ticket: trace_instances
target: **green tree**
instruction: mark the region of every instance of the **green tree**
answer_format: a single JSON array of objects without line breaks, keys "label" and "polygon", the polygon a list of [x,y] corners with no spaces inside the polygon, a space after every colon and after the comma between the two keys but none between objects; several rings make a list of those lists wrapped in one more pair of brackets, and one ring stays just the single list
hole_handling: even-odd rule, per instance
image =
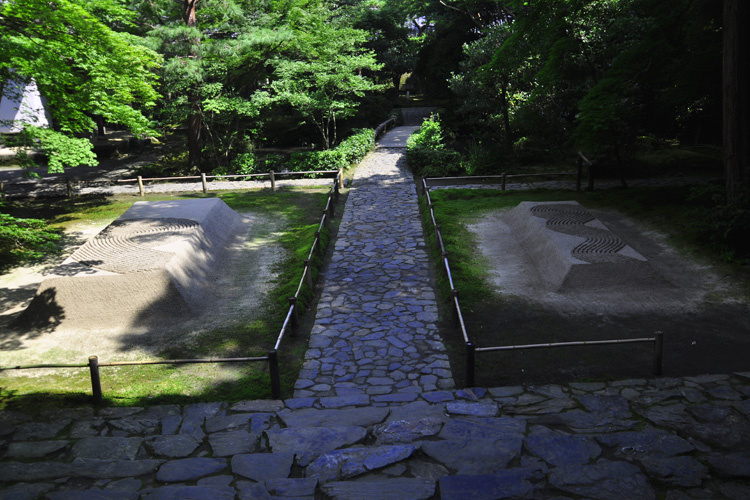
[{"label": "green tree", "polygon": [[290,105],[315,126],[319,133],[325,150],[335,146],[337,139],[337,121],[354,115],[358,106],[358,99],[368,93],[382,89],[368,77],[367,72],[380,70],[381,65],[376,62],[373,52],[361,49],[367,37],[366,32],[337,24],[328,10],[320,8],[308,10],[300,14],[299,27],[295,32],[294,51],[289,57],[277,57],[274,62],[275,78],[270,84],[275,102]]},{"label": "green tree", "polygon": [[[48,103],[55,127],[55,131],[40,131],[29,125],[29,132],[22,136],[30,141],[37,140],[44,151],[55,147],[56,160],[50,162],[50,169],[58,171],[65,166],[96,163],[93,154],[81,155],[82,142],[74,138],[75,134],[92,131],[96,126],[93,117],[100,116],[110,122],[122,124],[136,134],[154,134],[148,114],[159,96],[154,88],[156,81],[155,69],[159,67],[161,59],[156,53],[143,46],[136,36],[111,29],[102,19],[124,26],[130,25],[130,15],[114,1],[106,0],[75,2],[67,0],[6,0],[0,4],[0,39],[4,48],[0,53],[0,80],[24,83],[34,79]],[[3,92],[9,91],[13,86],[3,85]]]}]

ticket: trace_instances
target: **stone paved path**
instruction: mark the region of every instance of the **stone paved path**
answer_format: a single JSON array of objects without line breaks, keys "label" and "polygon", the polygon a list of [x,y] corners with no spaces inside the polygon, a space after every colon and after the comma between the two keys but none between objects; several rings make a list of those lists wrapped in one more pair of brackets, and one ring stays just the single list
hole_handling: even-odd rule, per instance
[{"label": "stone paved path", "polygon": [[[444,500],[526,498],[542,499],[743,500],[750,498],[750,372],[678,378],[643,379],[551,385],[453,389],[448,370],[439,340],[434,336],[434,305],[419,226],[411,223],[416,201],[398,150],[384,149],[368,158],[355,179],[318,311],[310,354],[320,354],[320,366],[308,363],[297,397],[281,401],[252,401],[138,408],[64,409],[33,415],[0,411],[0,499],[112,500],[237,499]],[[339,358],[325,350],[338,345]],[[359,328],[346,329],[348,316]],[[375,208],[388,207],[388,217]]]},{"label": "stone paved path", "polygon": [[405,166],[404,155],[405,135],[416,127],[404,127],[390,132],[380,142],[381,146],[368,156],[357,168],[342,218],[331,262],[325,276],[305,361],[295,388],[295,397],[326,396],[357,397],[365,401],[370,394],[375,402],[414,401],[420,392],[454,388],[447,354],[437,332],[438,312],[422,230],[414,181]]},{"label": "stone paved path", "polygon": [[633,500],[750,499],[750,372],[736,374],[537,386],[424,392],[411,403],[376,406],[374,395],[357,400],[338,397],[296,398],[279,401],[253,401],[139,408],[86,408],[45,412],[35,417],[13,412],[0,412],[0,499],[88,500],[93,499],[153,500],[218,499],[462,500],[467,499],[495,500],[504,498]]}]

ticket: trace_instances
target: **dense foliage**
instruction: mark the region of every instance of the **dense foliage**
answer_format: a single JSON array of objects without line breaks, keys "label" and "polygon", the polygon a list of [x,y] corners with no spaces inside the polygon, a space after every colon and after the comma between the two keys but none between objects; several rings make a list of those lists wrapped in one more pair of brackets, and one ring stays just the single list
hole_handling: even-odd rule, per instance
[{"label": "dense foliage", "polygon": [[419,175],[423,177],[444,177],[463,174],[460,154],[446,147],[446,138],[438,115],[433,115],[423,122],[419,130],[410,136],[407,141],[406,157],[412,169]]},{"label": "dense foliage", "polygon": [[59,233],[49,228],[46,221],[38,219],[25,219],[17,218],[5,213],[0,212],[0,272],[18,263],[28,260],[38,258],[57,249],[55,243],[60,237]]},{"label": "dense foliage", "polygon": [[[455,35],[451,56],[437,55],[440,61],[422,64],[423,77],[446,83],[439,89],[454,100],[445,122],[467,141],[462,147],[468,155],[475,144],[496,158],[494,166],[482,165],[481,158],[474,158],[480,170],[502,169],[510,162],[529,163],[554,160],[582,149],[590,156],[608,157],[615,163],[631,158],[645,137],[684,145],[719,144],[721,127],[721,1],[581,0],[543,2],[480,2],[467,0],[451,4],[454,10],[434,4],[438,25],[463,32]],[[432,36],[437,39],[444,35],[437,28]],[[437,79],[438,74],[449,74],[448,79]],[[433,58],[429,53],[423,53],[422,59]]]},{"label": "dense foliage", "polygon": [[[403,104],[405,91],[441,105],[440,119],[431,119],[409,145],[409,161],[421,175],[489,174],[558,163],[572,166],[579,150],[597,161],[605,173],[610,165],[622,172],[636,167],[657,175],[667,162],[683,167],[717,165],[722,161],[722,89],[732,62],[746,79],[750,58],[726,48],[749,46],[741,31],[729,45],[723,38],[750,16],[746,2],[735,0],[557,0],[532,2],[521,0],[356,0],[341,3],[328,0],[290,0],[282,3],[250,0],[8,0],[0,3],[0,80],[3,94],[14,93],[15,84],[35,80],[48,102],[56,128],[44,131],[31,125],[16,139],[17,145],[39,147],[47,154],[51,171],[96,162],[84,135],[93,131],[98,120],[118,124],[137,134],[185,133],[187,147],[174,155],[175,164],[184,163],[186,172],[238,173],[339,168],[351,162],[338,146],[356,128],[371,127],[388,116],[394,104]],[[746,203],[749,174],[744,171],[747,135],[742,117],[749,101],[747,86],[740,84],[734,100],[724,106],[724,114],[735,108],[739,126],[731,157],[736,159],[727,201]],[[304,150],[290,155],[285,149]]]},{"label": "dense foliage", "polygon": [[[116,0],[53,1],[33,0],[9,0],[0,3],[0,38],[4,47],[0,54],[0,78],[3,94],[15,92],[33,78],[46,101],[56,129],[48,132],[32,131],[25,135],[27,146],[38,144],[46,153],[48,145],[53,145],[55,160],[51,165],[54,170],[66,165],[77,166],[76,159],[81,158],[80,143],[66,141],[53,135],[69,137],[96,129],[94,117],[121,124],[136,134],[153,134],[154,130],[147,115],[157,100],[155,69],[162,63],[159,55],[143,46],[140,39],[127,33],[111,29],[107,23],[129,26],[133,15]],[[66,159],[67,145],[72,147],[72,156]]]}]

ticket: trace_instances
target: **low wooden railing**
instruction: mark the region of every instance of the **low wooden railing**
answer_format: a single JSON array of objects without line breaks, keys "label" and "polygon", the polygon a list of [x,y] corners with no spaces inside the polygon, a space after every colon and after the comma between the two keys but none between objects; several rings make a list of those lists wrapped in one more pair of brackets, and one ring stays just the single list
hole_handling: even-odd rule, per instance
[{"label": "low wooden railing", "polygon": [[663,349],[663,333],[658,331],[652,337],[624,339],[597,340],[500,346],[477,347],[470,336],[465,323],[459,300],[459,291],[454,282],[448,257],[448,253],[444,244],[440,227],[435,217],[434,204],[430,196],[429,179],[422,179],[422,191],[424,195],[434,233],[436,248],[440,256],[442,269],[446,276],[451,293],[451,303],[455,321],[464,345],[465,366],[464,381],[465,387],[474,387],[476,379],[475,374],[476,354],[502,351],[565,347],[595,346],[650,342],[654,343],[653,364],[653,375],[661,375],[662,371]]},{"label": "low wooden railing", "polygon": [[155,181],[167,181],[200,180],[203,193],[207,193],[210,185],[208,181],[214,179],[218,180],[227,179],[261,180],[268,179],[271,185],[271,189],[274,190],[276,186],[276,180],[280,177],[300,177],[308,175],[317,175],[322,178],[338,178],[343,174],[341,170],[310,171],[292,172],[275,172],[272,170],[267,173],[252,174],[212,175],[202,174],[198,176],[189,176],[169,177],[147,178],[140,176],[133,178],[117,180],[118,183],[137,183],[138,191],[140,196],[145,196],[145,190],[144,183]]},{"label": "low wooden railing", "polygon": [[244,362],[267,362],[269,367],[269,379],[272,397],[277,400],[281,394],[281,388],[278,358],[278,352],[285,334],[294,331],[298,325],[299,306],[297,301],[304,285],[314,290],[311,261],[314,254],[322,255],[324,251],[320,236],[323,229],[334,216],[335,204],[338,199],[342,183],[343,172],[339,171],[333,181],[333,185],[329,191],[326,205],[308,257],[304,262],[303,271],[295,295],[289,298],[289,308],[280,332],[273,348],[269,350],[265,356],[226,358],[213,358],[158,360],[122,361],[100,363],[98,356],[90,356],[87,364],[43,364],[0,367],[0,371],[34,369],[89,368],[92,390],[93,402],[98,405],[103,398],[100,374],[100,367],[166,364],[229,363]]}]

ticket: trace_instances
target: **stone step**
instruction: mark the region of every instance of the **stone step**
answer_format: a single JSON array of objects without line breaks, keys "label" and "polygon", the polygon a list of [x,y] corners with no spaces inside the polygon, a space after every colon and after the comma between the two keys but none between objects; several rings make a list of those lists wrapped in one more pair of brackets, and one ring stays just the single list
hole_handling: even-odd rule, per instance
[{"label": "stone step", "polygon": [[745,373],[707,376],[453,390],[418,394],[417,401],[374,407],[373,400],[327,409],[319,398],[155,406],[147,408],[85,408],[45,412],[35,416],[9,411],[0,412],[0,498],[94,499],[255,498],[312,498],[363,499],[376,497],[405,499],[524,498],[566,497],[652,499],[666,494],[666,498],[748,499],[750,470],[750,377]]}]

